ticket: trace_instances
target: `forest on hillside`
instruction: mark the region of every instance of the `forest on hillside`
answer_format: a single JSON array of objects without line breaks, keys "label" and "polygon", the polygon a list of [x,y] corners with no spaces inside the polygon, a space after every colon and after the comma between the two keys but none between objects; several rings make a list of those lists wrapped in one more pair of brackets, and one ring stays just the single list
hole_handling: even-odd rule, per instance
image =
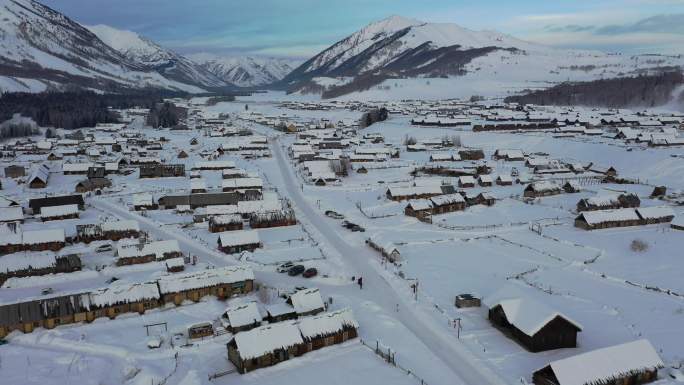
[{"label": "forest on hillside", "polygon": [[69,129],[75,129],[83,127],[92,127],[99,123],[113,123],[118,122],[118,116],[109,108],[120,109],[136,107],[147,108],[153,108],[165,98],[182,97],[186,94],[163,91],[149,91],[126,94],[99,94],[88,91],[75,91],[73,92],[18,93],[5,93],[0,96],[0,122],[10,119],[16,114],[33,119],[40,127],[55,127]]},{"label": "forest on hillside", "polygon": [[504,102],[512,102],[522,104],[551,105],[574,105],[616,108],[639,107],[653,107],[666,104],[671,101],[673,91],[678,87],[684,84],[684,76],[681,71],[671,71],[653,75],[641,75],[633,77],[606,79],[584,82],[569,82],[560,84],[544,90],[531,91],[525,94],[507,97]]}]

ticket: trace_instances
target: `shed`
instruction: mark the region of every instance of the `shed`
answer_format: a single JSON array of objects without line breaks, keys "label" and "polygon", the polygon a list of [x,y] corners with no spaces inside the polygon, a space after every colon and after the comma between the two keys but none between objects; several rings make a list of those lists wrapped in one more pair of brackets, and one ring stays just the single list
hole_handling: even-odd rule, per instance
[{"label": "shed", "polygon": [[297,291],[289,297],[287,302],[292,305],[299,316],[313,315],[321,312],[325,310],[325,305],[318,289],[316,287],[311,289],[306,289]]}]

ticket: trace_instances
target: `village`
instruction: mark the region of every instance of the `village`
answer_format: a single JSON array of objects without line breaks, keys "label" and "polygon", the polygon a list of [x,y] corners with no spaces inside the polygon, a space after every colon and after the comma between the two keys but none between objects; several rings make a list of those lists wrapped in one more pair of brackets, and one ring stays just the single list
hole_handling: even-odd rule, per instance
[{"label": "village", "polygon": [[[35,359],[60,361],[58,375],[88,376],[86,383],[188,384],[324,382],[327,374],[363,384],[526,384],[547,385],[684,383],[684,267],[679,249],[684,246],[684,113],[508,104],[484,100],[308,101],[270,92],[212,104],[204,97],[168,100],[187,112],[181,125],[156,129],[144,125],[146,109],[120,109],[121,121],[78,130],[61,130],[55,138],[12,139],[0,144],[0,331],[2,364],[19,367],[12,381],[21,383],[25,372],[35,369]],[[71,357],[62,364],[59,354]]]}]

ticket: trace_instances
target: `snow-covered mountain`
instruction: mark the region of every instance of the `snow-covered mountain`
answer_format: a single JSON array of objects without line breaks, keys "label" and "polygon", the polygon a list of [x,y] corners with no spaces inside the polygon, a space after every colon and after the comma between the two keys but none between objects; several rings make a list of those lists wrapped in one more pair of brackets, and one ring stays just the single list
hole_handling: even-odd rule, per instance
[{"label": "snow-covered mountain", "polygon": [[212,73],[221,79],[232,84],[242,87],[247,87],[264,86],[279,81],[292,71],[295,66],[301,63],[301,61],[279,58],[245,57],[223,57],[211,54],[203,53],[189,55],[190,58],[201,65],[204,69]]},{"label": "snow-covered mountain", "polygon": [[0,0],[0,91],[22,91],[37,92],[49,89],[62,89],[73,86],[98,90],[115,90],[152,87],[198,92],[203,91],[200,87],[166,78],[158,73],[128,59],[123,55],[103,42],[89,30],[60,13],[33,0]]},{"label": "snow-covered mountain", "polygon": [[455,96],[456,91],[482,94],[506,91],[517,88],[538,88],[569,80],[591,80],[603,77],[615,77],[661,67],[683,65],[681,57],[657,55],[627,56],[588,51],[558,49],[528,42],[494,31],[474,31],[449,23],[427,23],[398,16],[394,16],[371,24],[334,44],[294,70],[279,83],[280,87],[307,92],[321,92],[327,97],[334,97],[350,93],[376,89],[401,88],[403,84],[417,92],[418,96],[426,87],[416,88],[416,79],[426,78],[437,79],[432,84],[442,84],[445,92],[437,96],[442,97]]},{"label": "snow-covered mountain", "polygon": [[92,32],[102,41],[122,54],[131,61],[158,72],[165,77],[182,83],[191,84],[206,88],[225,87],[230,85],[188,58],[170,50],[164,48],[154,42],[131,31],[121,30],[105,25],[86,26]]}]

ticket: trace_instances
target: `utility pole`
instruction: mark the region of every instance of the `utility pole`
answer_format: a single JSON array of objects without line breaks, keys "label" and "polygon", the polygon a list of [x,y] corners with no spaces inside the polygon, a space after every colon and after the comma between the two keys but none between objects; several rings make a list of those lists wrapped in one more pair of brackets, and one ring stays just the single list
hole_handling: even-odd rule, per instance
[{"label": "utility pole", "polygon": [[462,328],[461,323],[461,318],[457,318],[453,321],[455,321],[455,326],[457,329],[457,338],[460,339],[460,332]]}]

